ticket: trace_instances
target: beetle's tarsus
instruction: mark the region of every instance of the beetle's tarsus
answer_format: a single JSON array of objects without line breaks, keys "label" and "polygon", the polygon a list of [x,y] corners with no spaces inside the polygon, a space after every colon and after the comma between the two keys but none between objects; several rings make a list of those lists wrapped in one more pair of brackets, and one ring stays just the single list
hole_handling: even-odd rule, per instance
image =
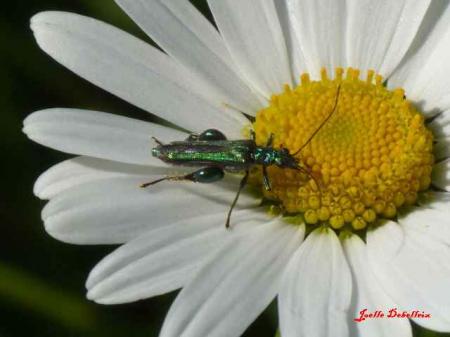
[{"label": "beetle's tarsus", "polygon": [[250,129],[250,139],[255,142],[256,142],[256,134],[254,130],[252,129]]},{"label": "beetle's tarsus", "polygon": [[267,166],[263,166],[262,171],[263,169],[263,184],[267,192],[272,190],[271,184],[267,173]]},{"label": "beetle's tarsus", "polygon": [[230,227],[230,222],[231,214],[239,198],[240,194],[242,190],[245,186],[247,182],[249,174],[249,173],[248,169],[245,173],[245,174],[240,183],[240,185],[236,195],[232,203],[228,213],[225,225],[225,226],[228,230]]},{"label": "beetle's tarsus", "polygon": [[271,133],[270,134],[266,144],[266,147],[272,147],[273,143],[274,135],[275,134]]},{"label": "beetle's tarsus", "polygon": [[141,188],[145,188],[156,184],[163,181],[175,181],[188,180],[192,180],[191,176],[193,175],[191,174],[186,174],[188,175],[176,176],[167,176],[150,182],[146,183],[140,185]]}]

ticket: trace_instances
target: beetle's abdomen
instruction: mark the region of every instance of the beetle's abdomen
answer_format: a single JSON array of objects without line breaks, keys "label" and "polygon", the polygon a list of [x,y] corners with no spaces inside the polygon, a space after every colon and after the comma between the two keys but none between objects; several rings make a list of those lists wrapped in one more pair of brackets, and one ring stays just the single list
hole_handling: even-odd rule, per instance
[{"label": "beetle's abdomen", "polygon": [[163,161],[169,163],[176,165],[191,166],[217,166],[225,168],[229,167],[236,168],[244,168],[253,164],[253,143],[245,141],[225,141],[223,142],[202,142],[174,142],[170,144],[158,146],[152,150],[152,155]]}]

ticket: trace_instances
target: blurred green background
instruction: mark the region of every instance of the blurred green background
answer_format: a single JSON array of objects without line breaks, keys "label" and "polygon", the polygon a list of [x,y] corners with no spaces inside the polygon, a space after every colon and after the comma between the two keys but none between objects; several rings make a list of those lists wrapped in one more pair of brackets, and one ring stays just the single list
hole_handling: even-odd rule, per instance
[{"label": "blurred green background", "polygon": [[[36,13],[45,10],[64,10],[92,16],[117,26],[145,40],[150,41],[118,7],[112,0],[20,0],[3,2],[0,23],[0,93],[1,156],[0,219],[0,337],[37,336],[41,337],[68,336],[145,336],[150,337],[157,336],[165,315],[176,293],[132,304],[113,306],[100,306],[85,299],[84,282],[91,268],[114,247],[90,246],[73,246],[56,241],[46,234],[40,219],[40,211],[44,204],[32,195],[33,182],[41,172],[69,156],[42,147],[27,140],[21,131],[22,120],[33,111],[51,107],[67,107],[99,110],[151,120],[152,116],[122,101],[81,79],[55,62],[38,49],[29,27],[29,18]],[[276,308],[273,304],[248,330],[244,336],[273,337],[277,326]],[[450,336],[428,332],[415,327],[415,337]],[[195,5],[210,18],[205,0],[195,0]]]}]

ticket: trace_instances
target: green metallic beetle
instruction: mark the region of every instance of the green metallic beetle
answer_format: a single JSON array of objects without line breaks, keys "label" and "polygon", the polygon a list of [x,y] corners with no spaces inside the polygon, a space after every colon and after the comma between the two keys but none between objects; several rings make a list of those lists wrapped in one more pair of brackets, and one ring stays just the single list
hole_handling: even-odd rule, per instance
[{"label": "green metallic beetle", "polygon": [[215,129],[209,129],[198,135],[193,133],[184,141],[176,141],[165,144],[154,138],[157,146],[151,150],[153,156],[167,163],[184,166],[195,167],[203,167],[193,172],[180,176],[169,176],[141,185],[141,187],[147,187],[166,180],[187,180],[200,183],[212,183],[223,179],[225,171],[234,173],[239,172],[245,172],[235,198],[232,203],[226,221],[226,227],[230,227],[230,218],[232,211],[236,204],[240,194],[247,182],[250,169],[257,165],[261,165],[263,173],[263,183],[266,190],[271,190],[271,185],[267,173],[267,166],[276,166],[280,168],[297,170],[302,172],[314,179],[309,169],[300,165],[299,160],[295,157],[313,138],[334,112],[337,106],[340,87],[339,85],[337,92],[335,105],[329,115],[301,148],[292,155],[287,148],[281,148],[277,149],[273,147],[273,135],[270,136],[265,146],[258,146],[255,141],[255,137],[253,131],[251,139],[241,140],[228,140],[223,133]]}]

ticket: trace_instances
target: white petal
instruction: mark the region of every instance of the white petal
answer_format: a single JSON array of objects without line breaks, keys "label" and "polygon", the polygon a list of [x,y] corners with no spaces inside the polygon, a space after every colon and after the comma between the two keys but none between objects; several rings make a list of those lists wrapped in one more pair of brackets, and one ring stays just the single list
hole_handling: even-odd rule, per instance
[{"label": "white petal", "polygon": [[450,110],[448,110],[443,112],[437,116],[427,125],[431,130],[432,131],[434,136],[437,137],[450,137]]},{"label": "white petal", "polygon": [[282,91],[285,84],[292,85],[292,81],[289,63],[289,59],[284,38],[273,0],[224,0],[220,1],[210,0],[208,2],[218,27],[238,68],[246,78],[252,87],[267,98],[274,94]]},{"label": "white petal", "polygon": [[450,137],[445,137],[447,138],[435,138],[434,141],[436,142],[433,148],[433,152],[435,157],[435,160],[439,161],[440,160],[445,159],[450,157]]},{"label": "white petal", "polygon": [[352,290],[351,274],[348,266],[339,240],[333,231],[320,228],[311,233],[292,258],[285,273],[278,300],[280,323],[280,329],[282,337],[348,337],[347,317],[349,313]]},{"label": "white petal", "polygon": [[408,98],[418,103],[426,115],[435,115],[439,110],[443,110],[450,107],[450,94],[448,90],[450,83],[448,75],[450,72],[450,63],[446,61],[450,58],[450,5],[448,1],[433,1],[413,45],[401,65],[394,73],[388,82],[390,88],[399,87],[403,87],[406,91]]},{"label": "white petal", "polygon": [[191,71],[200,81],[204,81],[210,99],[215,99],[218,104],[226,103],[247,113],[253,115],[262,107],[257,98],[236,73],[230,56],[219,34],[212,24],[187,1],[171,0],[158,0],[154,1],[144,0],[116,0],[119,4],[147,34],[171,56]]},{"label": "white petal", "polygon": [[186,134],[176,130],[150,123],[111,114],[84,110],[66,109],[49,109],[36,112],[27,117],[24,122],[24,131],[30,139],[43,145],[68,153],[83,155],[127,163],[160,166],[168,166],[152,156],[151,149],[156,146],[151,137],[159,138],[163,141],[181,140],[186,138]]},{"label": "white petal", "polygon": [[[230,177],[221,182],[213,184],[195,184],[188,182],[171,182],[163,183],[144,189],[138,187],[144,182],[152,179],[145,180],[138,178],[106,179],[78,186],[58,195],[49,202],[42,211],[42,216],[48,233],[61,241],[79,244],[98,244],[123,243],[153,228],[157,228],[181,220],[204,214],[222,213],[224,222],[231,203],[236,193],[239,184],[238,180]],[[247,208],[258,204],[260,200],[244,193],[239,200],[239,207]],[[232,226],[234,221],[232,216]]]},{"label": "white petal", "polygon": [[[413,219],[415,214],[411,212],[411,217],[401,219],[402,226],[389,222],[373,231],[368,231],[368,250],[369,262],[374,273],[382,287],[397,304],[400,312],[418,310],[431,314],[431,318],[413,319],[419,325],[437,331],[450,331],[450,295],[449,291],[450,271],[448,264],[450,257],[450,249],[447,245],[443,244],[412,229],[408,228],[408,219]],[[424,222],[424,226],[429,224]]]},{"label": "white petal", "polygon": [[175,224],[151,231],[127,243],[101,261],[91,272],[86,284],[89,291],[88,298],[99,303],[110,304],[130,302],[166,293],[179,288],[186,284],[206,261],[211,258],[213,254],[238,233],[248,230],[259,223],[263,223],[268,217],[264,214],[264,218],[258,216],[253,210],[237,211],[233,218],[239,223],[232,229],[228,230],[224,228],[224,214],[206,214],[202,216],[190,219],[184,219]]},{"label": "white petal", "polygon": [[450,232],[449,219],[450,211],[449,207],[450,203],[448,197],[435,194],[434,199],[436,200],[428,202],[422,207],[412,210],[408,216],[401,218],[401,221],[407,223],[409,230],[416,230],[424,235],[432,238],[445,244],[450,245]]},{"label": "white petal", "polygon": [[206,336],[210,337],[229,336],[240,336],[250,324],[274,298],[279,288],[279,282],[280,276],[292,254],[301,242],[303,235],[303,227],[300,231],[291,226],[287,226],[278,219],[271,223],[257,228],[247,235],[236,239],[222,249],[218,253],[181,292],[172,306],[169,312],[161,332],[160,337],[191,337]]},{"label": "white petal", "polygon": [[440,210],[444,212],[450,212],[449,206],[450,204],[450,193],[446,192],[439,192],[430,190],[423,193],[419,194],[418,202],[421,206]]},{"label": "white petal", "polygon": [[409,48],[430,5],[430,0],[411,1],[407,0],[381,0],[377,1],[369,0],[347,0],[347,15],[348,19],[347,28],[347,57],[348,65],[360,69],[364,75],[370,68],[385,77],[389,76],[398,65]]},{"label": "white petal", "polygon": [[59,62],[82,77],[129,102],[188,130],[196,132],[200,132],[208,128],[221,126],[221,130],[231,137],[240,137],[242,127],[248,124],[245,118],[236,111],[220,109],[195,93],[204,89],[197,86],[197,82],[186,69],[172,60],[165,54],[132,36],[109,25],[93,19],[74,14],[61,12],[45,12],[33,16],[31,26],[40,47]]},{"label": "white petal", "polygon": [[88,157],[77,157],[65,161],[53,166],[43,173],[37,180],[34,186],[34,194],[42,199],[49,199],[76,186],[100,180],[114,178],[141,177],[143,181],[149,179],[150,176],[158,175],[173,174],[172,167],[152,167],[128,164]]},{"label": "white petal", "polygon": [[[353,280],[353,294],[352,307],[349,326],[352,333],[352,337],[412,337],[411,325],[407,319],[386,319],[388,312],[397,306],[388,296],[377,282],[375,277],[367,262],[367,252],[365,243],[357,235],[353,235],[343,241],[344,250],[352,272]],[[362,321],[356,322],[355,319],[360,319],[362,310],[371,313],[380,311],[386,316],[381,318],[369,318]]]},{"label": "white petal", "polygon": [[450,189],[450,159],[447,159],[442,161],[435,164],[433,168],[432,175],[432,184],[442,189],[449,191]]},{"label": "white petal", "polygon": [[293,28],[304,56],[306,65],[308,71],[314,79],[319,79],[321,70],[324,66],[330,74],[334,74],[335,68],[345,66],[345,0],[287,0]]},{"label": "white petal", "polygon": [[304,57],[298,40],[293,27],[292,18],[289,14],[289,10],[287,1],[275,1],[275,4],[280,22],[286,42],[286,46],[287,48],[290,61],[290,65],[292,70],[294,85],[298,85],[300,81],[300,76],[307,71],[306,66],[304,62],[305,57]]},{"label": "white petal", "polygon": [[435,156],[437,160],[448,158],[450,157],[450,121],[450,110],[447,110],[434,117],[432,121],[427,125],[432,132],[435,138],[436,143],[433,149]]}]

